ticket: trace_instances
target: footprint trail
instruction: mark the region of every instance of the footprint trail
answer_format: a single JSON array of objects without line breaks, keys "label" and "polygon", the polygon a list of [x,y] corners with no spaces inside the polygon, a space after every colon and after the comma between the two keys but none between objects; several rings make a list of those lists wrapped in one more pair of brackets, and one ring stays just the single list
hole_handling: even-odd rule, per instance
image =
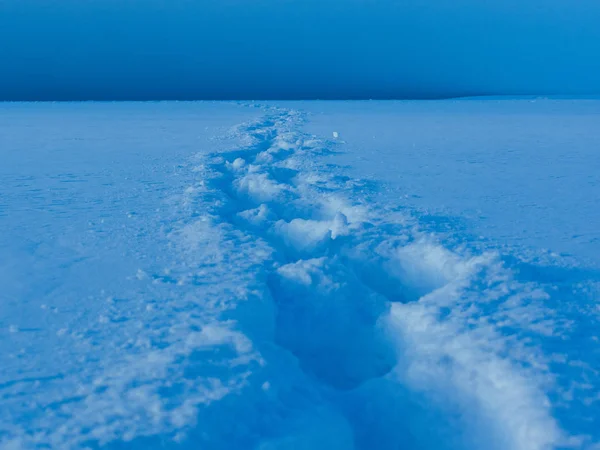
[{"label": "footprint trail", "polygon": [[[539,317],[544,294],[532,286],[516,282],[495,254],[474,254],[446,249],[419,228],[416,221],[390,207],[371,203],[364,182],[345,177],[342,170],[319,162],[332,151],[334,144],[300,132],[305,117],[299,112],[272,108],[264,120],[240,127],[237,131],[249,144],[232,152],[212,154],[203,161],[199,174],[204,191],[202,203],[211,198],[210,219],[256,243],[266,256],[256,273],[266,315],[248,320],[246,308],[230,310],[230,317],[252,338],[268,367],[289,360],[288,353],[301,371],[298,375],[316,396],[307,414],[327,410],[329,422],[343,426],[349,442],[336,448],[482,448],[493,435],[498,448],[546,449],[565,439],[553,418],[540,380],[544,379],[542,355],[525,339],[501,337],[501,326],[513,325],[527,328],[506,315],[506,306],[521,303],[530,311],[532,329]],[[322,427],[300,418],[289,436],[273,437],[273,448],[281,448],[281,442],[309,442],[313,448],[334,448],[320,445]],[[258,341],[255,328],[271,330]],[[278,382],[270,380],[265,382],[274,390]],[[493,308],[494,313],[481,313],[483,308]],[[433,430],[426,424],[436,422]]]}]

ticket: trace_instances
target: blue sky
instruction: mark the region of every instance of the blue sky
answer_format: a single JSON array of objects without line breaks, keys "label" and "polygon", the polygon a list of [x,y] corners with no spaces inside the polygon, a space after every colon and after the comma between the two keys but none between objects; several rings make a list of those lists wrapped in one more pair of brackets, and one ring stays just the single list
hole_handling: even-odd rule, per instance
[{"label": "blue sky", "polygon": [[396,0],[0,0],[0,100],[236,99],[345,98],[431,98],[470,95],[564,94],[569,95],[600,94],[600,2],[593,0]]}]

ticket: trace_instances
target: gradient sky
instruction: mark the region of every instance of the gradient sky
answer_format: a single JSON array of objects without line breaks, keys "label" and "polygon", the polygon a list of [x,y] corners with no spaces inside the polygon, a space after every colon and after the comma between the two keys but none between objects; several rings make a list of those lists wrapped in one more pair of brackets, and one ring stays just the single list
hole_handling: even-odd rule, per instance
[{"label": "gradient sky", "polygon": [[472,95],[564,94],[569,95],[600,94],[600,0],[181,0],[0,0],[0,100],[243,99],[348,98],[430,98]]}]

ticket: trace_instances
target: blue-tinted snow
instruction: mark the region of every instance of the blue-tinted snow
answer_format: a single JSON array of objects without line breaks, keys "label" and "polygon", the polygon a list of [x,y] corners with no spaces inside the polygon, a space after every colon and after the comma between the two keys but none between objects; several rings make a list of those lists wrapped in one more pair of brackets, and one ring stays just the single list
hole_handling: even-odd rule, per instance
[{"label": "blue-tinted snow", "polygon": [[494,239],[495,244],[533,247],[568,254],[593,265],[600,266],[600,185],[600,100],[507,99],[434,101],[432,102],[323,102],[294,104],[312,113],[306,131],[331,136],[335,130],[347,144],[334,161],[339,164],[350,164],[353,175],[384,182],[383,193],[407,206],[458,220],[453,226],[468,224],[470,232]]},{"label": "blue-tinted snow", "polygon": [[[0,448],[214,449],[511,449],[596,448],[598,440],[598,257],[582,248],[572,234],[578,233],[593,247],[595,183],[595,155],[599,102],[482,102],[238,105],[205,103],[8,105],[1,106],[0,264]],[[572,195],[546,197],[558,178]],[[547,229],[546,220],[563,221]],[[551,205],[554,210],[524,206]]]}]

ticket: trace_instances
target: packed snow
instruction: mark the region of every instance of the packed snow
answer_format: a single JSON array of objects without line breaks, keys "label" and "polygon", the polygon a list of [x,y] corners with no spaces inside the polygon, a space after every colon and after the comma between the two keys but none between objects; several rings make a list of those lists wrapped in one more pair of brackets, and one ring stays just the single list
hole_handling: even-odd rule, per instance
[{"label": "packed snow", "polygon": [[600,444],[599,258],[596,251],[585,251],[575,233],[597,248],[597,150],[600,143],[600,101],[465,100],[450,102],[281,103],[5,104],[0,107],[0,401],[0,448],[5,449],[395,449],[502,450],[597,449]]}]

